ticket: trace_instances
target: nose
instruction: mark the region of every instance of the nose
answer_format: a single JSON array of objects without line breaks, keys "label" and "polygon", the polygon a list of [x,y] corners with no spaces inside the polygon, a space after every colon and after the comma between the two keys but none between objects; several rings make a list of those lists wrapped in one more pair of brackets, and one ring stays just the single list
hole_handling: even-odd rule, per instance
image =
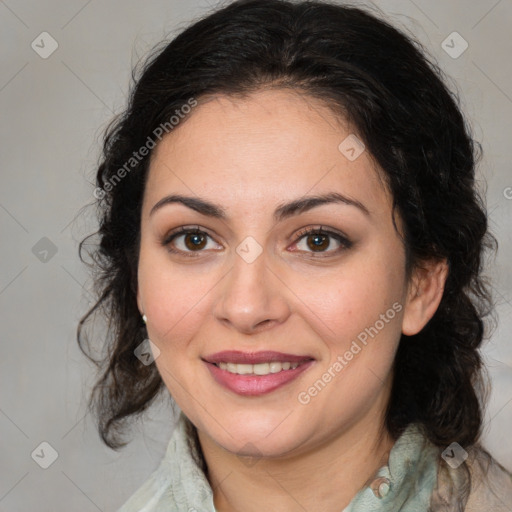
[{"label": "nose", "polygon": [[275,273],[267,264],[263,253],[254,261],[250,264],[237,254],[234,259],[234,265],[225,278],[223,284],[218,290],[218,298],[214,307],[214,314],[216,318],[227,326],[242,333],[248,334],[260,332],[285,322],[290,314],[290,310],[287,298],[288,287],[279,279]]}]

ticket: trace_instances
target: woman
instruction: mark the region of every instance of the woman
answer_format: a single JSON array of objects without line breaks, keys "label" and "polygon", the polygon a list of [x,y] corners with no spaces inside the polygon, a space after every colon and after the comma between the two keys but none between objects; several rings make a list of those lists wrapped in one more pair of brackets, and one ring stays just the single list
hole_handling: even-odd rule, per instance
[{"label": "woman", "polygon": [[477,149],[456,100],[443,83],[441,71],[425,57],[418,43],[362,9],[325,3],[250,0],[234,2],[193,24],[146,62],[134,87],[127,110],[108,130],[95,193],[100,207],[98,301],[82,320],[81,324],[100,306],[109,317],[113,343],[90,402],[98,414],[100,435],[110,448],[122,447],[121,429],[132,416],[142,412],[165,389],[182,411],[161,465],[120,511],[344,511],[511,510],[512,476],[477,444],[482,430],[483,372],[479,351],[492,300],[480,274],[485,249],[496,246],[474,178]]}]

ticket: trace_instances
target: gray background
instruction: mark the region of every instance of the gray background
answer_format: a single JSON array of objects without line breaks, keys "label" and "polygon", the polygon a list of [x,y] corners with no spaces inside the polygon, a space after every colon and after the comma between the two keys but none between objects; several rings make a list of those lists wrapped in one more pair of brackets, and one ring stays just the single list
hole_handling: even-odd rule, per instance
[{"label": "gray background", "polygon": [[[91,208],[82,213],[79,208],[91,202],[101,134],[108,121],[125,106],[131,67],[165,36],[171,36],[193,19],[205,13],[213,3],[191,0],[108,1],[0,0],[0,141],[0,224],[1,244],[0,303],[2,356],[0,360],[0,511],[111,511],[117,509],[158,466],[173,428],[172,411],[163,402],[152,408],[144,423],[134,424],[132,444],[118,454],[103,445],[85,408],[87,396],[94,379],[93,368],[78,349],[75,335],[76,323],[89,304],[90,277],[76,255],[80,238],[96,229]],[[500,251],[489,269],[498,306],[499,322],[484,350],[493,386],[485,427],[485,444],[502,463],[512,468],[512,441],[509,434],[512,415],[512,299],[511,236],[512,190],[510,122],[512,111],[512,37],[512,1],[387,0],[375,3],[396,25],[408,28],[425,44],[446,73],[455,80],[465,111],[485,152],[479,171],[487,183],[487,199],[491,227],[500,242]],[[464,54],[452,59],[441,44],[455,30],[470,44]],[[59,454],[54,463],[44,470],[30,456],[46,440]],[[58,49],[45,60],[30,46],[46,31],[58,42]],[[57,254],[40,252],[54,245]],[[51,47],[47,38],[44,52]]]}]

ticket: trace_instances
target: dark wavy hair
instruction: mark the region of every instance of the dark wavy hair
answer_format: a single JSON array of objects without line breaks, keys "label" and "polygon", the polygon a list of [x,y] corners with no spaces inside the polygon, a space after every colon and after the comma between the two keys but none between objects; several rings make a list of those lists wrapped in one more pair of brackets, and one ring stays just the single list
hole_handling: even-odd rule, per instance
[{"label": "dark wavy hair", "polygon": [[[497,240],[488,230],[486,209],[475,180],[475,166],[483,153],[461,111],[459,97],[449,89],[445,75],[420,43],[366,8],[315,1],[239,0],[228,4],[195,21],[170,41],[156,47],[134,74],[128,106],[105,130],[101,160],[96,174],[98,230],[81,241],[79,251],[82,262],[84,245],[92,236],[100,236],[90,253],[97,301],[81,319],[76,332],[80,348],[98,367],[99,376],[90,396],[89,407],[97,415],[100,438],[114,450],[128,444],[122,440],[128,421],[145,411],[165,386],[154,364],[146,366],[133,354],[136,347],[148,336],[136,303],[141,207],[151,152],[134,162],[133,153],[155,138],[155,129],[165,123],[190,100],[218,94],[242,97],[265,88],[291,88],[324,102],[335,114],[350,122],[377,164],[393,198],[393,223],[397,210],[403,221],[407,276],[427,260],[447,259],[449,271],[442,300],[432,320],[415,336],[402,335],[393,370],[393,383],[385,425],[395,440],[412,421],[420,424],[431,442],[442,448],[455,441],[468,447],[478,441],[482,430],[482,408],[488,388],[479,350],[484,334],[484,320],[493,310],[490,288],[483,275],[484,249],[497,249]],[[96,360],[85,347],[84,324],[98,311],[108,319],[108,334],[102,358]]]}]

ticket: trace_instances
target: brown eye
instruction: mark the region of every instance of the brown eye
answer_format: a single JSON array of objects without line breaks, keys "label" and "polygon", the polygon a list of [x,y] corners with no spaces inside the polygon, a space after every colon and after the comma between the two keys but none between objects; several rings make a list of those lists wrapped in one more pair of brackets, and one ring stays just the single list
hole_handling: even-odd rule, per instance
[{"label": "brown eye", "polygon": [[[343,250],[350,248],[353,243],[344,236],[335,232],[317,228],[306,228],[299,233],[297,241],[295,244],[301,252],[302,251],[312,253],[324,254],[324,252],[327,256],[336,254]],[[332,240],[334,240],[334,249],[328,250],[333,244]],[[305,239],[305,244],[303,244],[301,239]],[[300,246],[302,244],[302,249]]]},{"label": "brown eye", "polygon": [[321,234],[313,234],[307,236],[307,243],[308,247],[315,251],[318,249],[323,250],[327,249],[330,244],[329,236]]},{"label": "brown eye", "polygon": [[164,247],[166,247],[169,252],[187,256],[194,256],[207,251],[203,251],[208,244],[208,239],[213,240],[211,236],[198,228],[188,228],[182,227],[167,235],[161,242]]},{"label": "brown eye", "polygon": [[203,249],[206,244],[206,238],[200,231],[195,233],[188,233],[183,235],[184,237],[185,244],[187,248],[193,251],[199,249]]}]

